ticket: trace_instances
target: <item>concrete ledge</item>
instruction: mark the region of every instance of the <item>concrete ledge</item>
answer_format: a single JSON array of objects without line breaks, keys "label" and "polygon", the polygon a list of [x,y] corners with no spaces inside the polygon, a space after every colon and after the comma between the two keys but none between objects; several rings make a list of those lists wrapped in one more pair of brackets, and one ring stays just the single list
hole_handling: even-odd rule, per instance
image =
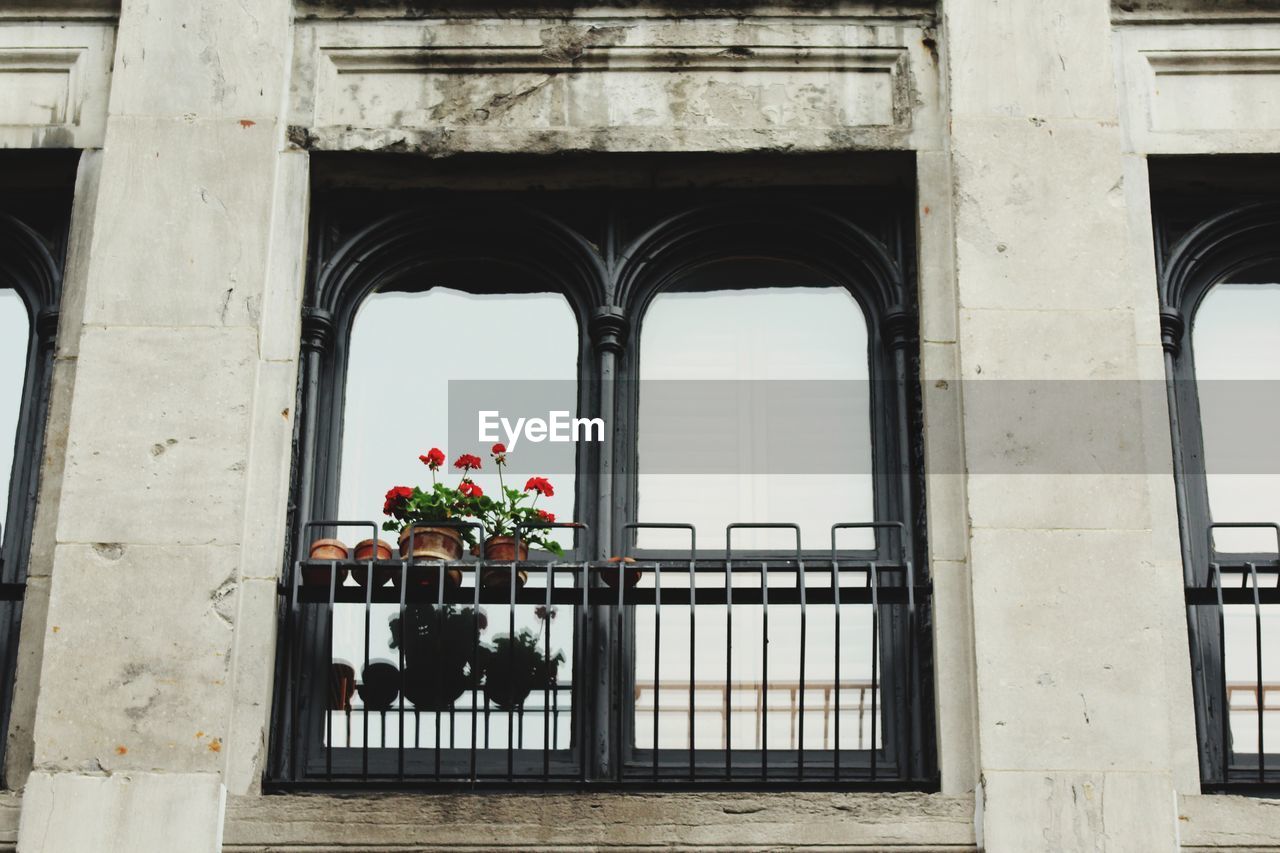
[{"label": "concrete ledge", "polygon": [[1230,850],[1239,853],[1250,851],[1280,851],[1280,800],[1221,795],[1195,795],[1179,797],[1179,831],[1182,851]]},{"label": "concrete ledge", "polygon": [[902,851],[976,851],[973,798],[922,794],[768,793],[770,794],[692,793],[688,794],[604,793],[530,795],[501,794],[375,795],[346,797],[293,795],[229,797],[224,852],[331,850],[356,851],[478,849],[495,850],[635,849],[659,847],[671,849],[868,849]]}]

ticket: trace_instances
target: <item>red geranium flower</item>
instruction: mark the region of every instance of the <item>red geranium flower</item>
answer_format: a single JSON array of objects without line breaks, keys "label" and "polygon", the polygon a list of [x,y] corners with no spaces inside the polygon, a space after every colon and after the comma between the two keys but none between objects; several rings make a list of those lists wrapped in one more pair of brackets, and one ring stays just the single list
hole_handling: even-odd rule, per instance
[{"label": "red geranium flower", "polygon": [[459,486],[459,490],[464,496],[471,497],[483,497],[483,490],[476,484],[470,481],[463,481]]},{"label": "red geranium flower", "polygon": [[497,455],[504,454],[506,450],[505,444],[501,443],[495,443],[491,449],[491,453],[496,456]]},{"label": "red geranium flower", "polygon": [[383,511],[385,515],[390,515],[413,494],[413,488],[404,486],[399,486],[391,488],[386,494]]},{"label": "red geranium flower", "polygon": [[548,512],[544,510],[538,509],[537,514],[540,520],[547,523],[554,523],[556,519],[555,514]]},{"label": "red geranium flower", "polygon": [[554,496],[554,490],[552,485],[545,477],[531,477],[527,482],[524,488],[525,491],[535,491],[544,496],[549,497]]},{"label": "red geranium flower", "polygon": [[445,454],[438,448],[433,448],[425,455],[420,455],[419,460],[433,470],[438,469],[445,461]]},{"label": "red geranium flower", "polygon": [[463,454],[453,463],[453,467],[464,470],[476,470],[480,469],[482,462],[479,457],[471,454]]}]

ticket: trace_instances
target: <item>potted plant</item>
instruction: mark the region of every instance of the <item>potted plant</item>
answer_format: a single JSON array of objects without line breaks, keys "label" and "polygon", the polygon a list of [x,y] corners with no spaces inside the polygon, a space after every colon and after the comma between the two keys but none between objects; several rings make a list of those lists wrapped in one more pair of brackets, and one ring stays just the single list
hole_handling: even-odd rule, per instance
[{"label": "potted plant", "polygon": [[[390,532],[399,532],[400,557],[447,561],[460,560],[464,542],[474,544],[475,538],[471,529],[437,526],[440,522],[460,521],[464,518],[471,498],[482,494],[478,486],[470,481],[469,472],[480,467],[480,458],[465,453],[453,464],[463,472],[458,488],[452,488],[438,481],[437,473],[446,458],[440,448],[433,448],[418,459],[431,470],[432,484],[429,490],[406,486],[395,486],[386,493],[383,511],[390,519],[383,524],[383,529]],[[461,582],[461,570],[457,567],[448,567],[445,572],[446,583],[456,587]],[[425,586],[433,585],[439,576],[439,570],[428,570],[420,575],[420,583]]]},{"label": "potted plant", "polygon": [[403,615],[390,619],[391,648],[401,650],[404,661],[404,695],[416,708],[426,710],[446,710],[452,707],[465,691],[478,686],[480,669],[476,662],[480,633],[487,624],[484,613],[451,605],[413,605],[405,608]]},{"label": "potted plant", "polygon": [[[517,527],[532,524],[553,524],[556,516],[536,506],[539,497],[552,497],[555,489],[545,477],[530,477],[522,491],[506,487],[502,472],[507,463],[505,445],[499,443],[492,446],[491,452],[499,477],[501,495],[498,501],[479,493],[464,495],[465,511],[479,520],[486,533],[483,555],[486,561],[523,561],[527,559],[529,548],[535,546],[559,556],[563,556],[563,549],[551,536],[550,529],[522,527],[518,550],[515,535]],[[511,583],[512,574],[509,568],[494,567],[483,571],[481,581],[488,588],[505,588]],[[521,588],[527,579],[527,572],[519,569],[514,579]]]},{"label": "potted plant", "polygon": [[492,647],[485,646],[483,653],[484,690],[487,700],[502,711],[520,710],[532,691],[555,687],[559,665],[565,661],[564,653],[558,650],[553,654],[546,656],[542,635],[550,620],[554,618],[554,611],[539,607],[537,611],[541,623],[536,634],[524,628],[517,632],[514,637],[503,635],[495,638]]}]

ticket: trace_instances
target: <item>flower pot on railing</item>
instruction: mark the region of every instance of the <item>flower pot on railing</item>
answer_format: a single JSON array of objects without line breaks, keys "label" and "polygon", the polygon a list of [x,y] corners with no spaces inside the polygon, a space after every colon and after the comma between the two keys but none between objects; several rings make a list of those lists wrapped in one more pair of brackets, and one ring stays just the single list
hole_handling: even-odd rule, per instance
[{"label": "flower pot on railing", "polygon": [[[355,547],[353,556],[357,562],[380,561],[390,561],[393,557],[393,552],[389,544],[381,539],[367,539],[358,543]],[[390,580],[398,579],[398,573],[393,566],[385,566],[375,565],[374,574],[374,587],[382,587]],[[367,574],[366,567],[362,565],[351,568],[351,575],[361,587],[365,586]]]},{"label": "flower pot on railing", "polygon": [[[485,540],[484,555],[486,562],[522,562],[528,559],[529,546],[525,541],[520,542],[518,552],[515,538],[510,536],[499,536]],[[509,590],[513,574],[510,566],[490,566],[482,572],[482,584],[486,589]],[[518,568],[515,573],[516,589],[523,588],[528,579],[528,572]]]},{"label": "flower pot on railing", "polygon": [[[461,532],[453,528],[439,527],[407,527],[401,532],[399,542],[401,559],[439,561],[455,561],[461,559],[463,551],[463,538]],[[421,566],[413,569],[413,578],[421,586],[434,587],[442,575],[441,568],[437,566]],[[457,567],[444,567],[443,576],[447,587],[455,588],[460,585],[462,577],[461,569]]]},{"label": "flower pot on railing", "polygon": [[[330,538],[314,540],[309,548],[309,561],[344,561],[349,559],[350,553],[346,545],[339,540]],[[319,565],[304,565],[302,572],[303,583],[307,585],[326,586],[330,584],[331,566]],[[336,585],[341,587],[347,575],[347,567],[339,565],[336,569]]]},{"label": "flower pot on railing", "polygon": [[610,588],[617,589],[620,583],[628,589],[633,588],[638,584],[642,576],[642,572],[635,564],[636,560],[629,557],[613,557],[608,560],[609,565],[599,567],[598,572],[601,578]]}]

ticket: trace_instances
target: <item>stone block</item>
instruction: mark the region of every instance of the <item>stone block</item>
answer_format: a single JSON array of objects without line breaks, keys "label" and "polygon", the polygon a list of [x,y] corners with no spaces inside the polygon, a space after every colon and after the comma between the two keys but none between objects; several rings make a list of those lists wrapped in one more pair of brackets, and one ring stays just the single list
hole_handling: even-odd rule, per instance
[{"label": "stone block", "polygon": [[243,496],[244,518],[241,571],[243,577],[276,580],[280,575],[287,534],[290,481],[292,471],[295,412],[299,377],[297,361],[259,361],[255,377],[254,399],[247,450],[247,469],[255,474],[246,480]]},{"label": "stone block", "polygon": [[948,41],[950,80],[950,109],[953,116],[991,116],[1093,118],[1114,122],[1116,114],[1114,64],[1109,36],[1111,3],[1104,0],[1074,3],[1070,9],[1049,0],[1000,3],[989,0],[950,0],[943,8]]},{"label": "stone block", "polygon": [[[111,81],[116,28],[108,21],[66,21],[52,27],[37,16],[34,20],[26,16],[0,26],[0,148],[99,148],[103,141]],[[10,12],[11,2],[0,13]]]},{"label": "stone block", "polygon": [[225,792],[216,775],[139,773],[98,776],[40,772],[33,774],[24,793],[17,849],[23,853],[54,851],[61,853],[139,853],[143,851],[182,851],[186,853],[221,853]]},{"label": "stone block", "polygon": [[256,363],[256,331],[247,328],[86,328],[77,374],[67,452],[67,468],[58,520],[58,542],[180,544],[238,543],[243,533],[245,481]]},{"label": "stone block", "polygon": [[110,107],[112,116],[183,116],[262,121],[278,117],[287,84],[292,4],[286,0],[258,0],[252,3],[193,4],[179,0],[123,0],[120,13],[120,33]]},{"label": "stone block", "polygon": [[937,748],[942,792],[953,795],[974,790],[979,777],[977,718],[973,648],[973,630],[970,574],[965,563],[934,560],[931,567],[931,579],[933,583],[934,659]]},{"label": "stone block", "polygon": [[1052,770],[1039,772],[985,772],[982,818],[984,850],[994,853],[1126,853],[1130,851],[1168,851],[1178,849],[1172,787],[1167,774],[1110,772],[1073,773]]},{"label": "stone block", "polygon": [[919,152],[917,156],[917,220],[920,332],[921,340],[927,342],[952,342],[956,340],[956,309],[955,244],[952,212],[950,156],[940,152]]},{"label": "stone block", "polygon": [[271,213],[271,231],[260,320],[259,350],[261,358],[270,361],[295,361],[299,358],[302,296],[305,278],[306,250],[309,199],[309,156],[299,151],[286,151],[277,156],[275,190]]},{"label": "stone block", "polygon": [[[1132,315],[1129,311],[1085,310],[1050,310],[963,309],[960,314],[960,350],[963,378],[970,380],[1104,380],[1137,379],[1137,356]],[[1081,393],[1066,383],[1062,390],[1074,394]],[[1137,388],[1126,388],[1128,394],[1136,394]],[[1006,382],[1007,389],[1017,387]]]},{"label": "stone block", "polygon": [[1114,769],[1168,772],[1172,716],[1187,709],[1170,710],[1171,697],[1185,697],[1167,676],[1168,648],[1186,652],[1185,629],[1169,625],[1169,614],[1152,600],[1174,590],[1181,593],[1181,578],[1171,566],[1151,563],[1146,537],[1142,533],[1047,530],[975,530],[972,535],[973,616],[983,772],[1048,768],[1083,772]]},{"label": "stone block", "polygon": [[85,307],[85,323],[139,326],[258,326],[261,315],[271,228],[279,129],[267,120],[248,123],[187,118],[116,118],[110,122],[107,145],[110,153],[102,168]]},{"label": "stone block", "polygon": [[164,768],[169,771],[220,773],[225,764],[224,748],[230,723],[233,639],[239,603],[237,580],[238,548],[219,546],[168,547],[116,544],[112,545],[59,545],[55,562],[36,721],[36,767],[47,770],[123,772]]},{"label": "stone block", "polygon": [[257,793],[262,779],[267,746],[270,738],[270,715],[276,656],[278,593],[275,580],[241,580],[237,590],[238,610],[231,687],[233,705],[231,721],[225,743],[226,768],[224,782],[232,794]]},{"label": "stone block", "polygon": [[1121,136],[1114,123],[1026,118],[978,118],[957,116],[953,120],[955,201],[956,263],[961,307],[1013,310],[1102,310],[1132,307],[1134,290],[1126,255],[1130,243],[1125,223]]}]

